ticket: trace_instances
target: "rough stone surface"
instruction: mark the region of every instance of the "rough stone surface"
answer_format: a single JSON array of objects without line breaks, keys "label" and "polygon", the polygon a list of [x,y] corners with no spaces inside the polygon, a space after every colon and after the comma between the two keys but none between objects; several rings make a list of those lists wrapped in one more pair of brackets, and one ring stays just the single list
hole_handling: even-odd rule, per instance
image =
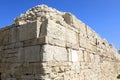
[{"label": "rough stone surface", "polygon": [[115,49],[113,45],[109,44],[108,43],[105,39],[103,39],[94,31],[88,26],[81,21],[76,18],[75,16],[70,13],[57,11],[57,10],[49,7],[45,5],[39,5],[29,10],[24,14],[22,14],[14,20],[14,24],[1,29],[0,30],[0,80],[117,80],[117,75],[120,74],[120,52]]}]

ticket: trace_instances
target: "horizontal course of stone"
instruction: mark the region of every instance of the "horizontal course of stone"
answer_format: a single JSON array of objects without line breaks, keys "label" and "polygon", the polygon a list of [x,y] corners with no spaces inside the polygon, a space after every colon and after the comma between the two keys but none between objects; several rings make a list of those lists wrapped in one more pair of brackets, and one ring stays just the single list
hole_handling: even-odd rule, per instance
[{"label": "horizontal course of stone", "polygon": [[115,50],[114,45],[108,44],[106,40],[101,38],[99,35],[88,26],[81,21],[76,18],[75,16],[70,13],[57,11],[57,10],[49,7],[45,5],[39,5],[29,10],[25,12],[27,13],[21,15],[15,19],[13,24],[4,28],[0,29],[0,80],[117,80],[117,76],[120,72],[120,55],[116,48]]}]

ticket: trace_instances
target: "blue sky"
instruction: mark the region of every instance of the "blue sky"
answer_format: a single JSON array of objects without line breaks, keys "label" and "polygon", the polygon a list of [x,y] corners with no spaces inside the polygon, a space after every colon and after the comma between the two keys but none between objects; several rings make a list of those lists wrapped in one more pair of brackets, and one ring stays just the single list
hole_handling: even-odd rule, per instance
[{"label": "blue sky", "polygon": [[120,35],[119,37],[120,29],[120,0],[1,0],[0,3],[0,27],[3,27],[9,25],[13,23],[13,19],[18,16],[22,13],[23,13],[30,8],[40,4],[45,4],[49,6],[57,9],[61,11],[70,12],[76,16],[78,18],[88,25],[93,29],[99,34],[100,34],[102,38],[106,38],[110,44],[111,43],[114,44],[117,49],[120,49]]}]

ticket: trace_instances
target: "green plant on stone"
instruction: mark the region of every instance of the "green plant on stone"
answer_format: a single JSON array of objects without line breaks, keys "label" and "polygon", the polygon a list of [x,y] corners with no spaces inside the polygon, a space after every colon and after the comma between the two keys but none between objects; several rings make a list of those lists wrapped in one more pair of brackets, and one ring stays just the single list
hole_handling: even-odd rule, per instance
[{"label": "green plant on stone", "polygon": [[118,74],[117,79],[120,79],[120,74]]}]

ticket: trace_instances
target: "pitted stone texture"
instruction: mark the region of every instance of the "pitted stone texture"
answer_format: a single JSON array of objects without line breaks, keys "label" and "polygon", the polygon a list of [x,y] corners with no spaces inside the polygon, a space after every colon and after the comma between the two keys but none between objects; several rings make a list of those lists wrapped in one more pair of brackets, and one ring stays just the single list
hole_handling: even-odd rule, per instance
[{"label": "pitted stone texture", "polygon": [[47,36],[55,39],[59,40],[64,43],[66,38],[66,27],[64,26],[60,26],[62,25],[58,24],[51,20],[48,20],[47,31]]},{"label": "pitted stone texture", "polygon": [[41,49],[40,46],[29,46],[31,47],[19,48],[19,53],[18,51],[19,57],[19,62],[36,62],[41,61],[42,56],[42,52],[41,54],[40,49]]},{"label": "pitted stone texture", "polygon": [[56,46],[49,45],[45,45],[42,47],[43,57],[43,61],[55,61],[53,60],[58,61],[68,61],[68,57],[67,54],[68,56],[67,51],[65,48]]},{"label": "pitted stone texture", "polygon": [[9,30],[3,30],[5,31],[1,31],[0,34],[0,46],[4,45],[9,43]]},{"label": "pitted stone texture", "polygon": [[[37,22],[31,22],[33,23],[28,23],[20,26],[19,29],[19,40],[22,41],[32,39],[37,37],[37,33],[39,33],[40,27],[41,26],[37,26]],[[38,28],[37,29],[37,27],[38,27]]]},{"label": "pitted stone texture", "polygon": [[18,28],[16,27],[14,27],[10,29],[9,40],[10,44],[11,43],[17,42],[18,38]]}]

